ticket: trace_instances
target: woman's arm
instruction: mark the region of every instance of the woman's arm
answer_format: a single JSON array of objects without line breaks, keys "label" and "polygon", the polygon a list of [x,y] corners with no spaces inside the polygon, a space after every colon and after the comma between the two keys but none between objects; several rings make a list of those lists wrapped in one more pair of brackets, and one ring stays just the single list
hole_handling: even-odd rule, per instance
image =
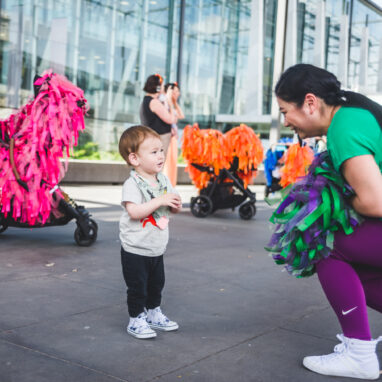
[{"label": "woman's arm", "polygon": [[176,123],[177,122],[177,118],[174,113],[173,110],[173,106],[169,104],[170,108],[170,113],[163,104],[157,99],[152,99],[149,105],[150,110],[154,113],[163,121],[168,124]]},{"label": "woman's arm", "polygon": [[360,155],[346,160],[342,165],[342,173],[347,181],[354,190],[356,195],[353,197],[351,202],[354,209],[360,214],[371,217],[382,217],[382,176],[379,168],[372,155]]},{"label": "woman's arm", "polygon": [[180,119],[184,119],[185,117],[185,116],[181,108],[178,103],[175,103],[174,106],[179,120]]}]

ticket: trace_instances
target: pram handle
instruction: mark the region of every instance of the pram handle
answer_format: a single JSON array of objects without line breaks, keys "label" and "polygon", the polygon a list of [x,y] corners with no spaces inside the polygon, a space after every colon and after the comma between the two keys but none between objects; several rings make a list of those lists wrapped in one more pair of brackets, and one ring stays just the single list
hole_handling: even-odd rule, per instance
[{"label": "pram handle", "polygon": [[15,142],[14,138],[11,138],[10,143],[10,162],[13,173],[14,174],[16,179],[20,186],[24,188],[27,191],[29,191],[28,187],[26,183],[20,179],[20,176],[16,167],[14,159],[14,148]]},{"label": "pram handle", "polygon": [[191,163],[192,166],[201,171],[204,172],[214,173],[214,171],[211,167],[205,166],[200,165],[195,163]]}]

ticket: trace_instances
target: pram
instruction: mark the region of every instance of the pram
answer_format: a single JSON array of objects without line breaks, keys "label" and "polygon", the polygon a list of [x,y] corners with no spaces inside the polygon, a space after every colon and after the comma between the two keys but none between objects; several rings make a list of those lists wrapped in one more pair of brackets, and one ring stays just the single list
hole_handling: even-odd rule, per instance
[{"label": "pram", "polygon": [[[58,203],[55,214],[51,214],[47,222],[43,223],[37,223],[32,225],[28,223],[24,223],[14,219],[10,213],[6,218],[0,211],[0,233],[3,233],[8,227],[29,228],[38,228],[52,226],[60,226],[65,225],[74,219],[76,219],[77,227],[74,232],[74,239],[79,246],[89,246],[95,242],[97,238],[98,226],[96,222],[92,219],[90,219],[90,213],[82,206],[76,204],[74,200],[70,198],[67,194],[57,188],[57,189],[53,191],[53,197]],[[56,194],[58,190],[65,197],[63,198]],[[0,145],[3,143],[0,139]]]},{"label": "pram", "polygon": [[239,214],[242,219],[249,220],[256,214],[256,195],[249,190],[248,186],[253,180],[257,173],[256,168],[263,159],[263,149],[259,136],[249,127],[243,124],[235,127],[225,133],[212,129],[200,130],[197,124],[185,126],[183,133],[182,154],[187,164],[186,169],[193,183],[199,190],[199,196],[191,198],[190,208],[193,215],[197,217],[205,217],[218,209],[230,208],[234,209],[239,206]]},{"label": "pram", "polygon": [[41,77],[36,76],[34,82],[35,98],[6,120],[0,121],[0,234],[10,227],[35,228],[64,225],[76,218],[77,227],[74,233],[74,239],[79,246],[89,246],[97,240],[98,226],[89,213],[83,206],[79,206],[60,189],[58,183],[62,176],[63,166],[60,161],[66,148],[67,155],[77,137],[78,131],[84,128],[83,116],[86,111],[85,105],[86,101],[83,97],[83,91],[72,84],[64,77],[55,74],[51,72],[47,72]]},{"label": "pram", "polygon": [[238,160],[237,156],[229,169],[222,168],[216,177],[212,168],[203,166],[193,163],[191,165],[200,171],[210,173],[212,176],[207,186],[200,190],[199,196],[191,198],[191,204],[190,206],[192,214],[197,217],[205,217],[212,213],[218,209],[234,208],[240,205],[239,210],[239,215],[242,219],[247,220],[251,219],[256,213],[256,194],[250,191],[249,187],[244,187],[244,183],[237,174],[238,168]]}]

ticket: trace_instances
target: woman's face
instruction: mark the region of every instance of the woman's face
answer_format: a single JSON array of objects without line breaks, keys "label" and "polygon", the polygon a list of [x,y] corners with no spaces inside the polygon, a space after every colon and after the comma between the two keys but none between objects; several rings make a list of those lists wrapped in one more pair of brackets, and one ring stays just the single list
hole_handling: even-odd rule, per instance
[{"label": "woman's face", "polygon": [[317,127],[317,122],[316,118],[318,109],[316,104],[312,104],[306,99],[301,107],[299,107],[293,102],[287,102],[278,97],[277,96],[277,101],[279,105],[280,111],[284,117],[284,126],[288,127],[296,133],[297,133],[300,138],[303,139],[316,136],[322,134],[321,129]]},{"label": "woman's face", "polygon": [[176,101],[179,98],[180,94],[179,88],[176,86],[174,86],[172,90],[173,90],[173,96],[175,99]]}]

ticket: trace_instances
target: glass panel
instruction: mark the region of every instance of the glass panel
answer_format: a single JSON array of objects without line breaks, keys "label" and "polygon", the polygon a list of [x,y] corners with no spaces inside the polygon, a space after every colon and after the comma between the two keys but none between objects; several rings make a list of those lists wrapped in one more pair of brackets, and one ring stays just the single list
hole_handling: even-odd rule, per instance
[{"label": "glass panel", "polygon": [[[128,124],[139,123],[139,108],[143,95],[143,85],[148,75],[159,72],[167,81],[175,82],[180,74],[181,97],[180,102],[187,118],[179,124],[198,122],[203,126],[214,127],[215,114],[244,114],[246,105],[248,53],[252,0],[186,0],[181,73],[178,73],[180,14],[180,0],[33,0],[27,1],[1,0],[0,61],[0,111],[3,116],[27,102],[32,93],[32,86],[34,75],[50,68],[65,75],[83,89],[91,107],[86,122],[88,134],[81,134],[81,143],[87,140],[96,140],[101,150],[116,150],[119,135]],[[379,50],[382,33],[381,14],[365,5],[362,0],[353,0],[349,63],[349,86],[357,88],[359,81],[360,47],[363,27],[367,24],[369,31],[369,69],[367,81],[372,92],[376,90],[379,66]],[[263,112],[268,115],[271,105],[275,28],[277,0],[264,0],[264,57],[257,57],[263,60]],[[314,36],[317,0],[298,0],[298,62],[314,63]],[[348,1],[326,0],[326,68],[338,75],[339,36],[342,7]]]},{"label": "glass panel", "polygon": [[139,123],[139,107],[143,94],[142,88],[147,76],[154,73],[165,74],[168,61],[173,63],[172,49],[168,49],[169,8],[170,0],[103,0],[32,0],[28,2],[1,0],[0,68],[0,106],[10,108],[16,108],[27,101],[31,94],[34,75],[50,68],[57,73],[64,74],[72,81],[83,89],[91,108],[86,123],[89,138],[97,141],[102,149],[108,150],[115,149],[119,134],[124,128],[126,123]]},{"label": "glass panel", "polygon": [[338,77],[339,65],[339,55],[340,27],[340,19],[343,12],[343,5],[341,1],[335,0],[326,0],[326,41],[325,45],[326,55],[326,69],[334,74]]},{"label": "glass panel", "polygon": [[183,49],[182,74],[182,89],[184,110],[189,122],[197,121],[204,126],[214,127],[214,115],[218,113],[227,114],[242,113],[244,108],[245,75],[247,66],[250,12],[251,0],[246,0],[241,2],[225,0],[220,1],[212,0],[197,1],[186,0],[185,27]]},{"label": "glass panel", "polygon": [[298,62],[314,64],[314,40],[315,24],[317,7],[316,6],[316,1],[310,0],[298,0],[298,18],[297,16],[298,23],[298,48],[297,58]]},{"label": "glass panel", "polygon": [[349,86],[356,89],[358,88],[359,80],[361,45],[362,36],[364,27],[367,26],[368,28],[369,39],[368,43],[369,47],[367,85],[371,92],[376,91],[377,87],[379,64],[379,49],[382,33],[382,15],[364,5],[361,1],[355,0],[353,4],[351,31],[351,44],[349,58]]}]

